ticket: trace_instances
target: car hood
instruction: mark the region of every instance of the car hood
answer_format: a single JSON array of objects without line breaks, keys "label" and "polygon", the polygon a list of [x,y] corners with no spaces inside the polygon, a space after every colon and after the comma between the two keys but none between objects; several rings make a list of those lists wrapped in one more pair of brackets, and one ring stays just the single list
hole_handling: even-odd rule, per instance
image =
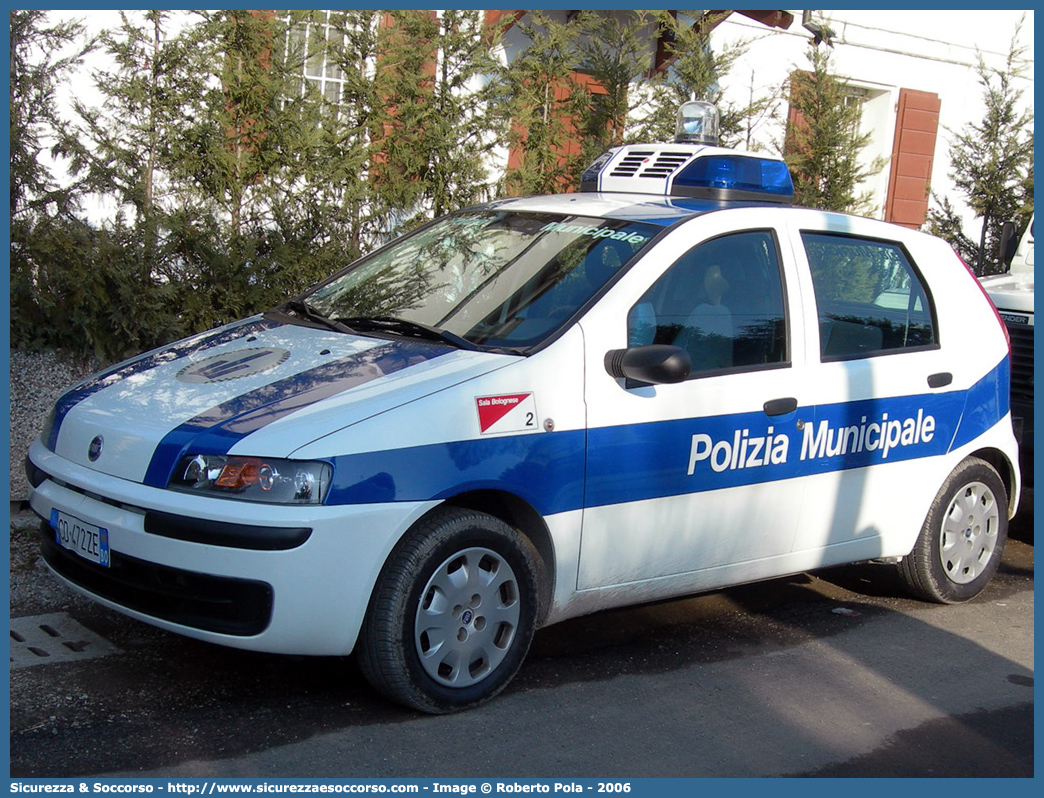
[{"label": "car hood", "polygon": [[980,282],[997,309],[1002,312],[1013,311],[1032,314],[1034,310],[1034,279],[1032,273],[1009,273],[980,278]]},{"label": "car hood", "polygon": [[461,350],[423,341],[355,336],[255,317],[165,347],[118,365],[79,384],[60,399],[42,441],[49,449],[72,462],[104,473],[158,487],[165,487],[175,466],[186,453],[256,453],[271,457],[285,456],[305,444],[374,415],[490,371],[518,359],[514,356]]}]

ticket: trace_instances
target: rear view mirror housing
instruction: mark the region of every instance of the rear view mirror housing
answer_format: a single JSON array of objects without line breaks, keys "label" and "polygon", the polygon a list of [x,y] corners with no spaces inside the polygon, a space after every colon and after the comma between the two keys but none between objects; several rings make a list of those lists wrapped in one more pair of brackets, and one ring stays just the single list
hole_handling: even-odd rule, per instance
[{"label": "rear view mirror housing", "polygon": [[1016,252],[1018,244],[1018,238],[1015,223],[1011,221],[1005,221],[1002,226],[1001,237],[999,247],[999,258],[1005,269],[1009,268]]},{"label": "rear view mirror housing", "polygon": [[647,384],[670,384],[684,381],[690,374],[692,367],[691,359],[687,351],[677,346],[654,344],[624,349],[610,350],[605,355],[604,362],[606,370],[611,376]]}]

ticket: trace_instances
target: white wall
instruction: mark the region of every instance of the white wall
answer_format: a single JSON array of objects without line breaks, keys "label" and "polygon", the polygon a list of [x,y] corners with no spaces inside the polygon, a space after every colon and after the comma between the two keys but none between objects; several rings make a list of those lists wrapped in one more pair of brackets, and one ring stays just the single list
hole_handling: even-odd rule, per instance
[{"label": "white wall", "polygon": [[[1024,90],[1023,103],[1033,108],[1034,11],[1002,10],[948,10],[870,11],[814,11],[813,19],[825,19],[835,33],[832,60],[835,72],[855,84],[881,93],[868,110],[863,126],[875,131],[877,153],[890,156],[899,88],[904,88],[936,93],[941,99],[940,124],[932,176],[932,190],[941,196],[948,196],[956,208],[963,209],[968,230],[979,230],[949,178],[951,131],[961,132],[968,121],[980,121],[985,110],[975,64],[980,53],[988,67],[1003,68],[1018,22],[1023,19],[1017,42],[1025,47],[1029,68],[1016,86]],[[717,49],[748,41],[747,54],[738,60],[722,86],[737,102],[746,97],[752,80],[759,93],[777,92],[792,70],[808,68],[807,50],[812,35],[801,26],[802,11],[791,11],[795,18],[789,30],[770,29],[735,13],[713,33],[712,44]],[[768,149],[782,140],[782,127],[763,127],[758,142]],[[887,166],[872,187],[877,207],[883,210],[888,174]],[[786,121],[784,102],[780,123]]]}]

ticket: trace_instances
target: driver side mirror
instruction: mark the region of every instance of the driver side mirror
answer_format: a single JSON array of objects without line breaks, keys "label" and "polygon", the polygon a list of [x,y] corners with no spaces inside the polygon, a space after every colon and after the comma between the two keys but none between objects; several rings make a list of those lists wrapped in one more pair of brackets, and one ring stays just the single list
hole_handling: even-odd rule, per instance
[{"label": "driver side mirror", "polygon": [[625,349],[610,350],[605,355],[604,364],[607,371],[612,377],[621,378],[647,384],[668,384],[682,382],[689,376],[692,368],[691,358],[686,350],[678,346],[653,344]]}]

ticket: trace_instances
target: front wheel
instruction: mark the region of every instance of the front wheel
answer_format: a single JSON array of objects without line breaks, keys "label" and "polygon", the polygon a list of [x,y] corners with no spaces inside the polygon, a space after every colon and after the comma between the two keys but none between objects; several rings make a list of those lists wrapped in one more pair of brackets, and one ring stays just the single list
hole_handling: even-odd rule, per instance
[{"label": "front wheel", "polygon": [[970,457],[963,461],[947,478],[933,502],[913,550],[899,565],[900,576],[913,594],[924,599],[941,603],[955,603],[968,600],[982,592],[998,568],[1007,536],[1008,521],[1007,512],[1008,500],[1005,486],[994,467],[979,458]]},{"label": "front wheel", "polygon": [[404,705],[430,713],[446,713],[481,704],[499,693],[517,672],[532,640],[535,625],[537,592],[534,561],[527,542],[497,518],[475,511],[447,507],[420,521],[396,548],[378,579],[360,636],[358,661],[365,676],[380,693]]}]

